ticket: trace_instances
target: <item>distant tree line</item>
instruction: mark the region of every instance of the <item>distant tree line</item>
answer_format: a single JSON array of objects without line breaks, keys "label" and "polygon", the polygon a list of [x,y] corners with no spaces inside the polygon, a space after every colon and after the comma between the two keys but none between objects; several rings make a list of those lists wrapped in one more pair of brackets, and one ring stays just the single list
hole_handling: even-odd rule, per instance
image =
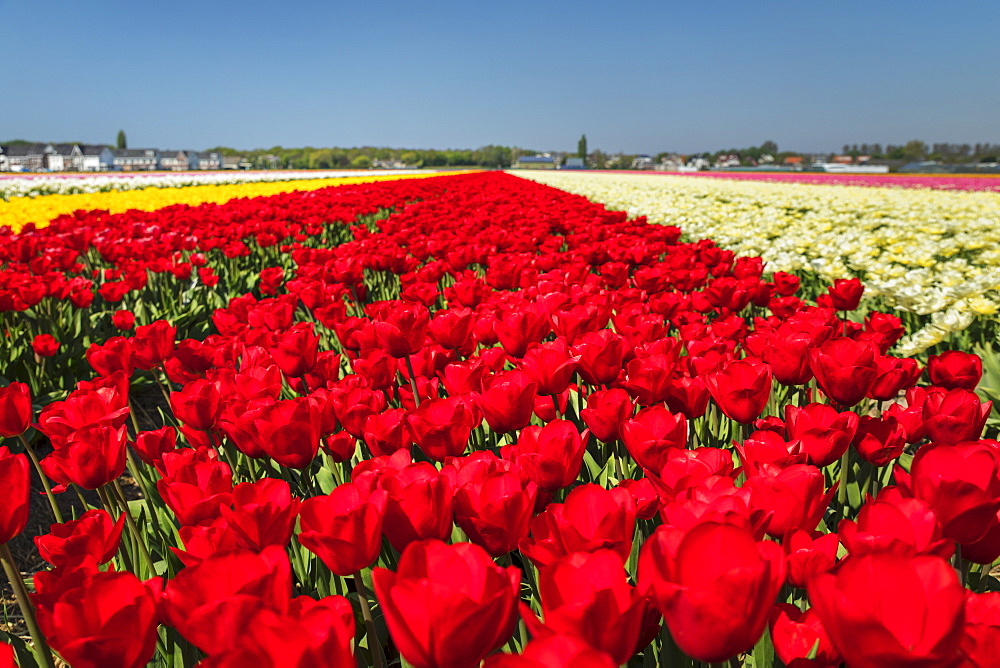
[{"label": "distant tree line", "polygon": [[843,145],[843,154],[853,156],[866,155],[875,159],[917,161],[931,160],[946,163],[996,162],[1000,153],[1000,144],[986,143],[934,143],[929,145],[921,140],[912,140],[903,145],[887,144],[884,148],[880,143]]},{"label": "distant tree line", "polygon": [[[220,153],[224,156],[240,155],[248,159],[254,166],[296,169],[325,169],[348,168],[366,169],[376,162],[393,161],[416,167],[464,167],[509,168],[519,156],[536,155],[536,151],[502,146],[490,145],[474,149],[462,150],[406,149],[371,147],[343,148],[317,148],[313,147],[291,148],[276,146],[270,148],[244,151],[222,146],[209,149]],[[265,164],[274,160],[271,156],[277,159],[277,164]]]}]

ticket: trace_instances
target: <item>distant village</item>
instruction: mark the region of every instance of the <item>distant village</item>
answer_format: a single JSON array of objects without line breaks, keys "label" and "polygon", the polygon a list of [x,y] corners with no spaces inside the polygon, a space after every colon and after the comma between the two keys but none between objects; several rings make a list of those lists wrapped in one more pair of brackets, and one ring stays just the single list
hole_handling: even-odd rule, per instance
[{"label": "distant village", "polygon": [[25,143],[19,144],[0,145],[0,172],[60,172],[67,171],[90,172],[125,171],[178,171],[231,169],[236,170],[250,169],[253,165],[241,156],[223,156],[219,153],[184,150],[136,149],[114,149],[105,145]]},{"label": "distant village", "polygon": [[[603,163],[614,165],[619,169],[646,170],[682,173],[713,170],[738,171],[805,171],[839,173],[887,173],[891,171],[903,173],[946,173],[975,172],[979,173],[1000,172],[1000,164],[995,162],[948,164],[930,160],[916,161],[874,159],[866,155],[813,154],[787,156],[780,160],[767,153],[755,158],[723,153],[712,159],[704,155],[686,156],[671,154],[657,156],[659,160],[648,155],[627,156],[612,154],[603,157]],[[556,153],[542,153],[534,155],[520,157],[511,165],[516,169],[591,169],[596,167],[592,158],[587,159]]]}]

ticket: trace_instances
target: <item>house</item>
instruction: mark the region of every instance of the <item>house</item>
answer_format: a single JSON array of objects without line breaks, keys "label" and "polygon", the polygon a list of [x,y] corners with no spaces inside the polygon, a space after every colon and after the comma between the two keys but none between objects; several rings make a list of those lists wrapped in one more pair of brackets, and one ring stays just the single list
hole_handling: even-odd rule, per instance
[{"label": "house", "polygon": [[75,170],[84,172],[99,171],[106,171],[110,169],[114,158],[112,151],[108,146],[98,145],[77,145],[78,154],[74,156],[72,168]]},{"label": "house", "polygon": [[642,170],[651,170],[654,166],[654,159],[648,155],[638,155],[633,160],[631,164],[631,169]]},{"label": "house", "polygon": [[835,155],[831,158],[830,162],[837,164],[852,164],[854,161],[851,155]]},{"label": "house", "polygon": [[155,170],[159,168],[159,162],[160,158],[158,150],[154,149],[113,149],[112,169],[119,171],[144,171]]},{"label": "house", "polygon": [[513,168],[518,169],[555,169],[557,165],[554,157],[549,154],[542,154],[531,156],[520,156],[514,163]]},{"label": "house", "polygon": [[576,170],[587,169],[583,158],[575,157],[568,157],[560,168],[561,169]]},{"label": "house", "polygon": [[160,156],[160,169],[168,171],[185,171],[189,169],[189,160],[188,155],[185,151],[163,150]]},{"label": "house", "polygon": [[790,166],[796,168],[802,168],[805,159],[801,156],[787,156],[783,161],[783,165]]},{"label": "house", "polygon": [[251,168],[252,164],[242,156],[224,156],[222,160],[222,169],[243,170],[247,170]]},{"label": "house", "polygon": [[192,151],[188,152],[189,168],[195,170],[218,170],[222,168],[222,156],[217,152],[196,152]]},{"label": "house", "polygon": [[739,167],[741,163],[739,155],[735,154],[720,154],[716,161],[716,167],[722,168],[731,167]]},{"label": "house", "polygon": [[46,156],[45,160],[47,169],[51,172],[60,171],[65,171],[74,169],[74,162],[78,160],[83,155],[78,145],[62,143],[64,144],[48,144],[45,149]]},{"label": "house", "polygon": [[32,144],[12,144],[4,147],[3,151],[6,157],[6,170],[14,172],[39,171],[45,169],[46,145],[38,143]]}]

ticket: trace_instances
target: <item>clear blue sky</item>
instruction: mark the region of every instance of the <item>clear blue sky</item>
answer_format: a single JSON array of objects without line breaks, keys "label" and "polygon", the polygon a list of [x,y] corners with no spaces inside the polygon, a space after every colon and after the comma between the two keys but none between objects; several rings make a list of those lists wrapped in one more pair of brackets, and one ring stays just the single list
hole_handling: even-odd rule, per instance
[{"label": "clear blue sky", "polygon": [[771,138],[783,149],[810,151],[838,150],[845,143],[904,143],[908,140],[1000,143],[1000,1],[922,1],[629,1],[383,2],[68,0],[0,0],[0,140],[113,142],[118,129],[126,129],[131,147],[175,148],[366,145],[420,148],[470,148],[493,143],[539,149],[574,150],[581,133],[587,133],[590,148],[624,152],[695,151],[755,145]]}]

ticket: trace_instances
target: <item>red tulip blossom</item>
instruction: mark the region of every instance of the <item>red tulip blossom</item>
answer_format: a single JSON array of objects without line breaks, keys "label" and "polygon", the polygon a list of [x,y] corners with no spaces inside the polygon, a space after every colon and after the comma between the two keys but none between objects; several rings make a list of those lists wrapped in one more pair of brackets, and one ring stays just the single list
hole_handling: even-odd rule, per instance
[{"label": "red tulip blossom", "polygon": [[342,576],[351,575],[369,566],[377,559],[382,543],[382,525],[387,494],[384,490],[377,490],[367,495],[360,486],[353,483],[346,483],[332,490],[329,495],[312,497],[302,502],[299,512],[301,532],[297,535],[299,542],[307,549],[316,554],[333,573]]},{"label": "red tulip blossom", "polygon": [[833,400],[844,406],[853,406],[865,397],[878,375],[875,365],[875,358],[878,351],[871,342],[860,342],[844,337],[839,337],[827,341],[817,348],[810,350],[810,365],[821,390]]},{"label": "red tulip blossom", "polygon": [[997,514],[1000,509],[1000,443],[985,440],[960,443],[952,445],[934,444],[920,448],[912,461],[909,476],[898,467],[894,474],[903,491],[927,503],[935,512],[941,524],[943,536],[964,544],[973,543],[981,539],[997,521]]},{"label": "red tulip blossom", "polygon": [[750,423],[760,415],[770,397],[772,381],[772,372],[768,365],[758,360],[748,358],[730,363],[724,369],[705,378],[705,384],[721,410],[729,417],[741,423]]},{"label": "red tulip blossom", "polygon": [[772,604],[785,579],[786,564],[783,550],[778,544],[757,541],[748,527],[705,521],[686,530],[668,526],[660,527],[646,542],[640,551],[639,584],[650,592],[678,647],[689,656],[701,661],[720,662],[752,648],[764,631]]},{"label": "red tulip blossom", "polygon": [[522,605],[522,615],[534,637],[543,637],[550,634],[575,636],[611,656],[616,664],[624,664],[639,650],[640,634],[651,602],[645,594],[629,584],[620,556],[609,550],[600,550],[591,553],[579,552],[568,555],[540,570],[538,585],[544,621],[539,622],[527,606]]},{"label": "red tulip blossom", "polygon": [[644,469],[658,473],[670,458],[674,451],[685,448],[687,443],[687,420],[683,414],[674,414],[661,405],[641,409],[634,417],[621,423],[621,435],[629,454]]},{"label": "red tulip blossom", "polygon": [[88,510],[79,519],[52,525],[49,534],[35,537],[34,541],[42,558],[52,565],[70,568],[86,565],[95,567],[111,560],[118,550],[125,519],[124,515],[119,516],[118,521],[113,521],[105,510]]},{"label": "red tulip blossom", "polygon": [[0,437],[14,437],[26,432],[33,416],[32,400],[29,387],[25,383],[13,382],[6,387],[0,389]]},{"label": "red tulip blossom", "polygon": [[482,668],[552,668],[558,666],[571,666],[575,668],[616,668],[616,664],[609,655],[594,648],[586,642],[574,636],[566,635],[550,635],[537,638],[528,643],[520,655],[498,653],[487,657]]},{"label": "red tulip blossom", "polygon": [[37,610],[38,624],[48,642],[68,664],[76,668],[104,668],[111,666],[126,668],[141,668],[152,659],[157,640],[158,608],[161,580],[155,578],[143,583],[130,572],[99,572],[94,567],[36,573],[35,579],[36,593],[31,596]]},{"label": "red tulip blossom", "polygon": [[948,389],[959,389],[974,390],[982,377],[983,371],[982,360],[978,355],[961,351],[950,350],[937,355],[931,355],[928,359],[927,373],[932,384]]},{"label": "red tulip blossom", "polygon": [[481,547],[466,543],[448,545],[435,539],[412,543],[401,553],[396,572],[381,568],[373,569],[374,588],[394,643],[404,658],[417,668],[475,668],[485,656],[508,640],[516,623],[521,574],[516,567],[498,567]]},{"label": "red tulip blossom", "polygon": [[953,568],[942,558],[935,556],[908,556],[893,552],[877,552],[848,558],[832,571],[815,577],[809,584],[808,592],[812,605],[833,643],[849,666],[880,668],[886,666],[948,665],[954,660],[963,630],[964,608],[964,591]]},{"label": "red tulip blossom", "polygon": [[0,483],[4,490],[4,501],[0,506],[0,544],[6,543],[23,531],[26,526],[29,514],[29,505],[31,494],[30,464],[26,455],[12,453],[6,446],[0,446]]},{"label": "red tulip blossom", "polygon": [[575,552],[593,552],[604,549],[610,550],[617,554],[622,564],[628,559],[631,552],[636,520],[635,501],[626,490],[619,488],[606,490],[595,484],[586,484],[575,488],[568,494],[564,503],[550,503],[545,510],[530,520],[531,537],[523,539],[520,544],[521,552],[541,568]]},{"label": "red tulip blossom", "polygon": [[518,548],[519,540],[527,535],[537,495],[537,486],[532,482],[524,483],[515,472],[495,471],[465,482],[456,490],[454,500],[455,520],[472,542],[484,548],[491,556],[498,557]]},{"label": "red tulip blossom", "polygon": [[31,345],[34,353],[40,357],[53,357],[58,351],[61,344],[50,334],[40,334],[33,337]]},{"label": "red tulip blossom", "polygon": [[523,429],[516,444],[501,449],[501,455],[515,464],[524,478],[534,482],[542,492],[555,492],[574,483],[579,473],[589,438],[589,431],[579,432],[574,423],[566,420],[554,420],[544,426],[531,426]]},{"label": "red tulip blossom", "polygon": [[771,613],[769,623],[771,639],[777,656],[787,666],[798,668],[809,666],[817,668],[837,668],[841,663],[841,658],[813,609],[802,611],[792,604],[780,603],[775,606]]}]

